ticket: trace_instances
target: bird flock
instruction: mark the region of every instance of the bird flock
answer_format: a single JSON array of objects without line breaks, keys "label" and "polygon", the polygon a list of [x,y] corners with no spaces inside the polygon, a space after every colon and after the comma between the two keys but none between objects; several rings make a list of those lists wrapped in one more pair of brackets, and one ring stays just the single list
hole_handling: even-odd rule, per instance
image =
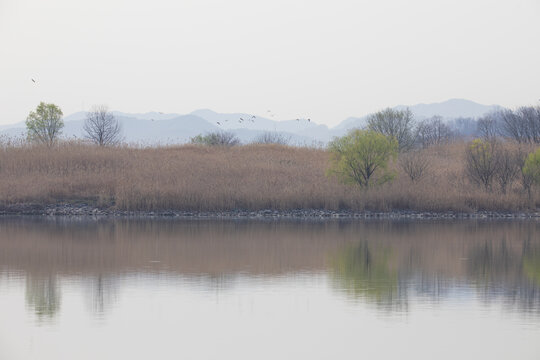
[{"label": "bird flock", "polygon": [[[248,118],[240,117],[239,116],[238,123],[243,123],[244,121],[249,122],[255,123],[255,120],[258,118],[254,115],[248,115]],[[303,121],[311,122],[311,118],[296,118],[295,120],[298,122]],[[267,112],[271,118],[274,118],[276,114],[271,111],[272,110],[267,110]],[[37,84],[36,80],[33,78],[29,79],[35,84]],[[216,121],[216,125],[222,126],[222,124],[220,121]],[[226,119],[225,122],[229,122],[229,119]],[[152,117],[151,121],[156,121]],[[163,112],[159,112],[159,114],[163,114]]]},{"label": "bird flock", "polygon": [[[236,120],[241,124],[245,122],[247,123],[250,122],[255,123],[255,122],[257,118],[255,115],[250,115],[250,114],[246,116],[248,117],[240,117]],[[298,122],[304,121],[311,122],[311,118],[296,118],[295,120]],[[269,113],[270,117],[274,118],[276,116],[275,115],[271,110],[267,110],[267,113]],[[217,125],[221,126],[223,125],[221,121],[216,121]],[[224,122],[229,122],[229,119],[225,119]]]}]

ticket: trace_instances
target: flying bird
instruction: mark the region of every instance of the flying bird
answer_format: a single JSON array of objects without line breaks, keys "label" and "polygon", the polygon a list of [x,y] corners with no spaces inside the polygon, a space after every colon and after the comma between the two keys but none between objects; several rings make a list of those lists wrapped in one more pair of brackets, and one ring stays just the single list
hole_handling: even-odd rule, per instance
[{"label": "flying bird", "polygon": [[216,122],[217,124],[221,126],[221,123],[220,122]]},{"label": "flying bird", "polygon": [[33,83],[37,83],[36,82],[32,77],[31,80]]},{"label": "flying bird", "polygon": [[296,121],[300,121],[299,117],[298,119],[297,117]]},{"label": "flying bird", "polygon": [[307,120],[309,123],[311,121],[309,117]]}]

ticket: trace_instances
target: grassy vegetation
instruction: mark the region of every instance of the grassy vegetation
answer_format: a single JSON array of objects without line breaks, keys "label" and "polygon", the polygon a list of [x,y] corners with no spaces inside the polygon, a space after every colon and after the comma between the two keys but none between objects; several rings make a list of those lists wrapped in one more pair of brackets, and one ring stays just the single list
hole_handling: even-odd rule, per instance
[{"label": "grassy vegetation", "polygon": [[151,148],[119,147],[99,147],[73,142],[51,147],[31,145],[5,146],[0,149],[0,204],[33,203],[51,203],[71,201],[83,201],[130,210],[156,210],[165,209],[213,211],[239,209],[294,209],[301,208],[366,210],[379,211],[404,210],[433,211],[468,211],[487,210],[516,211],[535,209],[539,204],[540,197],[535,188],[531,201],[517,179],[509,185],[505,194],[495,189],[489,192],[470,182],[465,174],[465,156],[467,144],[459,142],[430,147],[419,151],[429,164],[422,177],[413,182],[398,161],[390,165],[398,175],[393,182],[365,190],[355,186],[340,184],[337,179],[324,175],[329,166],[330,153],[325,150],[266,144],[225,147],[214,147],[197,145]]}]

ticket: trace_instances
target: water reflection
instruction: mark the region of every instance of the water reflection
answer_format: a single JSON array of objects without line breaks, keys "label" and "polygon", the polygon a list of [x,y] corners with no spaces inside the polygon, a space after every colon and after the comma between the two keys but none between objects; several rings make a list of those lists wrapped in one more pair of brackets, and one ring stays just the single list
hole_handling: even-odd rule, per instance
[{"label": "water reflection", "polygon": [[412,302],[422,301],[436,304],[471,291],[486,304],[498,301],[519,312],[540,312],[540,232],[538,222],[443,222],[374,221],[370,222],[340,221],[317,222],[301,221],[192,221],[156,220],[91,220],[4,218],[0,220],[0,269],[25,272],[25,304],[40,321],[52,320],[61,312],[64,283],[69,282],[80,286],[87,309],[96,316],[106,317],[124,291],[129,278],[163,280],[182,279],[206,288],[209,292],[226,292],[232,289],[239,278],[265,279],[290,278],[297,274],[329,277],[330,287],[338,297],[374,305],[379,308],[392,311],[409,311]]},{"label": "water reflection", "polygon": [[534,249],[530,249],[524,256],[523,265],[523,269],[525,274],[529,280],[535,283],[535,285],[540,287],[540,249],[536,248]]},{"label": "water reflection", "polygon": [[[334,255],[331,262],[332,277],[335,289],[344,291],[349,297],[373,303],[387,310],[407,310],[411,296],[435,303],[448,297],[454,290],[465,291],[472,287],[486,304],[501,298],[508,309],[515,308],[519,311],[540,312],[539,272],[540,266],[539,238],[534,236],[538,225],[534,223],[485,223],[476,225],[474,232],[468,232],[468,224],[445,224],[440,226],[441,234],[434,233],[431,225],[398,224],[395,229],[405,229],[404,233],[394,233],[391,226],[382,233],[364,233],[361,241],[343,248]],[[495,236],[497,229],[502,232]]]},{"label": "water reflection", "polygon": [[99,273],[97,276],[93,276],[84,281],[87,288],[87,294],[85,297],[88,302],[88,307],[92,313],[99,317],[104,316],[109,309],[112,309],[117,299],[117,289],[119,286],[117,277],[111,276],[107,276]]},{"label": "water reflection", "polygon": [[337,285],[337,289],[343,289],[349,296],[356,297],[360,297],[368,301],[372,301],[384,306],[403,308],[406,304],[406,296],[399,291],[404,289],[399,286],[398,275],[398,269],[393,266],[392,251],[388,246],[383,247],[363,241],[357,244],[347,246],[340,250],[332,260],[331,265],[333,280]]},{"label": "water reflection", "polygon": [[58,282],[55,275],[50,275],[46,276],[28,274],[26,278],[26,290],[25,297],[27,306],[33,311],[40,322],[51,320],[57,314],[60,309],[61,301],[61,294]]}]

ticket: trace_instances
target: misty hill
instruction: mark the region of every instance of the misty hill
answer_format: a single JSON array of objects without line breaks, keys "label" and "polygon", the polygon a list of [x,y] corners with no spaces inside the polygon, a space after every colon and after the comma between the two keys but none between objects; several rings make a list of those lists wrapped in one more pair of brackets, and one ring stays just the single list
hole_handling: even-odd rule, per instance
[{"label": "misty hill", "polygon": [[[115,111],[114,114],[122,126],[122,135],[126,142],[146,145],[187,143],[193,137],[215,131],[231,131],[244,143],[252,142],[259,136],[267,131],[277,132],[292,144],[299,145],[310,145],[318,141],[327,141],[327,136],[331,133],[325,125],[314,125],[303,128],[295,122],[296,129],[286,122],[279,122],[261,118],[239,123],[231,120],[229,125],[223,120],[223,126],[193,114],[184,115],[155,113],[139,114],[130,114]],[[64,117],[65,126],[62,131],[62,137],[67,139],[84,138],[83,126],[86,112],[78,112]],[[23,122],[10,126],[6,126],[0,133],[12,137],[25,137],[25,126]],[[244,114],[222,114],[214,113],[213,121],[216,117],[235,119],[231,116],[248,117]]]},{"label": "misty hill", "polygon": [[[483,105],[469,100],[461,99],[451,99],[443,102],[428,104],[418,104],[408,108],[412,111],[416,118],[426,118],[438,115],[446,119],[465,118],[469,117],[472,118],[476,118],[481,117],[487,113],[500,109],[501,107],[497,105]],[[404,105],[395,106],[395,109],[402,110],[408,107]]]},{"label": "misty hill", "polygon": [[[168,144],[185,143],[195,136],[215,131],[230,131],[237,135],[243,143],[250,143],[258,136],[266,132],[276,132],[289,139],[290,143],[298,145],[325,143],[334,137],[344,135],[348,129],[365,127],[367,122],[367,116],[348,118],[333,128],[315,123],[307,119],[294,119],[283,121],[278,121],[246,113],[220,113],[207,109],[201,109],[188,114],[166,114],[159,112],[138,113],[133,114],[116,111],[112,112],[122,125],[125,142],[150,145],[155,144]],[[449,124],[468,129],[460,132],[468,134],[475,128],[475,122],[471,120],[501,107],[494,105],[482,105],[468,100],[458,99],[452,99],[441,103],[413,105],[409,107],[417,119],[422,119],[436,115],[441,115]],[[65,126],[63,130],[63,138],[82,138],[84,133],[83,126],[86,112],[77,112],[64,117]],[[24,136],[25,132],[24,122],[0,127],[0,133],[14,137]],[[405,105],[395,106],[395,109],[404,109]]]},{"label": "misty hill", "polygon": [[[452,123],[454,120],[462,118],[469,118],[476,119],[488,113],[502,108],[497,105],[484,105],[465,99],[451,99],[443,102],[428,104],[419,104],[410,106],[402,105],[395,106],[393,109],[402,110],[409,108],[417,121],[437,115],[442,116],[447,122]],[[340,129],[348,129],[356,127],[362,128],[367,125],[367,116],[361,117],[351,117],[345,120],[336,127]]]}]

